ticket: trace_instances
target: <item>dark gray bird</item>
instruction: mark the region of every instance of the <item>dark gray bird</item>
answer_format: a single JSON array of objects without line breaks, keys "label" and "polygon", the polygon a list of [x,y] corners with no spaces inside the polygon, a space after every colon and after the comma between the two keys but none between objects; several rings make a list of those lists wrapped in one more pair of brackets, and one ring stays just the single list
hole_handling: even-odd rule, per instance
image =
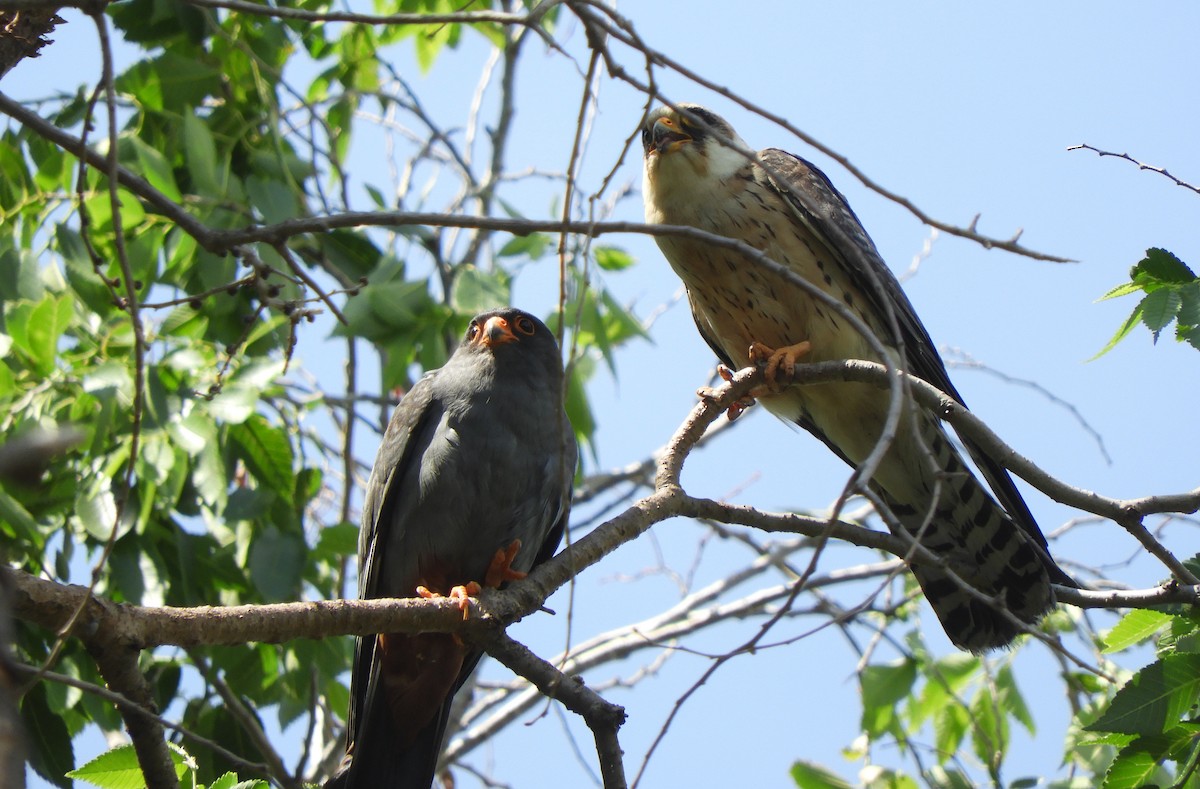
[{"label": "dark gray bird", "polygon": [[[577,451],[572,429],[563,409],[563,369],[555,337],[539,319],[512,307],[475,316],[460,345],[444,367],[427,374],[406,394],[391,417],[366,490],[359,548],[361,598],[448,596],[462,600],[465,617],[467,596],[518,578],[554,554],[567,522]],[[428,789],[432,784],[453,698],[482,655],[450,633],[393,634],[359,638],[353,667],[346,756],[339,771],[325,786],[340,789]]]},{"label": "dark gray bird", "polygon": [[[645,210],[648,223],[690,226],[747,243],[835,299],[859,317],[886,348],[888,360],[961,401],[924,326],[845,199],[813,164],[779,149],[765,149],[754,155],[726,121],[705,108],[690,104],[653,110],[643,124]],[[980,651],[1009,644],[1021,630],[1003,611],[970,595],[945,569],[1001,604],[1018,621],[1032,625],[1056,603],[1050,582],[1073,583],[1049,558],[1044,537],[1004,468],[968,442],[966,447],[1001,504],[997,503],[967,468],[936,417],[911,407],[870,483],[907,530],[944,562],[911,562],[911,568],[950,639],[965,650]],[[766,360],[768,381],[802,357],[812,361],[855,359],[885,361],[844,318],[792,281],[733,251],[688,237],[655,236],[665,257],[684,283],[698,330],[724,364],[735,369]],[[889,392],[867,384],[835,383],[764,391],[760,399],[771,412],[810,431],[850,465],[862,463],[880,439],[889,404]]]}]

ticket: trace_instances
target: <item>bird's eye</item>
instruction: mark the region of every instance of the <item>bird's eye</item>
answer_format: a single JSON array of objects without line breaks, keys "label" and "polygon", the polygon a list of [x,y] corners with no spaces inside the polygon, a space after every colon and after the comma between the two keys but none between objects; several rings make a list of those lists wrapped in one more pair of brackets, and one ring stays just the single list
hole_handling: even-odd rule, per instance
[{"label": "bird's eye", "polygon": [[535,333],[535,326],[533,322],[530,318],[523,316],[516,318],[515,324],[516,328],[522,333],[531,336]]},{"label": "bird's eye", "polygon": [[651,131],[649,127],[644,127],[641,134],[642,141],[644,150],[650,147],[652,138]]},{"label": "bird's eye", "polygon": [[474,340],[480,331],[480,328],[477,322],[473,320],[470,324],[467,331],[466,337],[468,341]]}]

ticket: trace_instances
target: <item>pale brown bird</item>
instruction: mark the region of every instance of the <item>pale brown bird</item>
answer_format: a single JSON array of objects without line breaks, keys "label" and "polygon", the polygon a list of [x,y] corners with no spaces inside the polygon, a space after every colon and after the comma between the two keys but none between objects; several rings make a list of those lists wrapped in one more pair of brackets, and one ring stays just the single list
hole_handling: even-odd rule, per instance
[{"label": "pale brown bird", "polygon": [[[725,120],[703,107],[687,104],[653,110],[643,124],[645,210],[647,223],[689,226],[746,243],[832,297],[863,321],[888,351],[891,362],[961,401],[930,338],[900,286],[843,197],[815,165],[777,148],[753,153]],[[910,566],[951,641],[974,653],[1009,644],[1023,629],[999,609],[1032,626],[1056,603],[1050,581],[1073,584],[1047,553],[1045,539],[1005,469],[967,441],[965,446],[1001,504],[992,498],[968,469],[936,417],[913,406],[870,482],[906,531],[941,558],[939,563],[912,561]],[[684,283],[698,330],[724,364],[736,369],[767,360],[769,375],[796,362],[855,359],[885,361],[847,320],[792,281],[728,248],[681,236],[655,236],[663,254]],[[764,391],[758,398],[773,414],[806,428],[852,467],[862,462],[880,440],[888,408],[889,391],[865,384],[833,383]],[[1000,603],[999,608],[970,595],[946,570]]]}]

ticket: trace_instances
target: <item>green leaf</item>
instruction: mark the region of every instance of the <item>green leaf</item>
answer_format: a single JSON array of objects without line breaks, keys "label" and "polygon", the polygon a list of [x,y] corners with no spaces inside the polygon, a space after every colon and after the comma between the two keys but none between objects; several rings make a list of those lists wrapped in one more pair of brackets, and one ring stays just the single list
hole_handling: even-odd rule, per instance
[{"label": "green leaf", "polygon": [[230,438],[240,450],[239,456],[259,484],[273,491],[286,501],[292,501],[294,493],[294,459],[291,447],[284,428],[272,426],[261,414],[254,414],[244,422],[230,428]]},{"label": "green leaf", "polygon": [[1158,734],[1178,725],[1182,715],[1188,712],[1200,697],[1200,653],[1185,653],[1166,656],[1136,673],[1115,695],[1107,710],[1093,723],[1084,728],[1089,731],[1104,731],[1143,735]]},{"label": "green leaf", "polygon": [[541,257],[550,243],[550,237],[545,234],[535,232],[524,236],[515,236],[506,243],[497,254],[498,257],[508,257],[524,255],[528,256],[532,261]]},{"label": "green leaf", "polygon": [[127,133],[121,136],[119,145],[121,149],[128,149],[136,160],[137,172],[159,191],[172,201],[178,202],[182,201],[182,195],[176,182],[172,168],[161,151],[150,146],[138,136]]},{"label": "green leaf", "polygon": [[[102,190],[84,202],[89,213],[93,231],[99,231],[110,234],[115,228],[111,196],[108,190]],[[145,211],[138,198],[123,188],[117,191],[117,199],[123,232],[127,233],[133,228],[141,224],[145,218]]]},{"label": "green leaf", "polygon": [[955,701],[946,703],[934,716],[933,722],[937,752],[939,756],[939,762],[943,763],[957,753],[970,726],[970,713],[959,703]]},{"label": "green leaf", "polygon": [[1180,294],[1173,288],[1163,288],[1150,293],[1141,301],[1142,321],[1153,333],[1156,341],[1160,331],[1174,319],[1180,308],[1182,301]]},{"label": "green leaf", "polygon": [[255,587],[267,602],[295,601],[300,599],[300,587],[307,550],[303,538],[299,535],[283,533],[276,529],[269,528],[255,535],[250,548],[248,569]]},{"label": "green leaf", "polygon": [[92,311],[102,316],[109,314],[114,308],[113,294],[107,285],[96,272],[80,234],[63,224],[58,224],[55,229],[55,238],[58,250],[64,258],[66,279],[81,301]]},{"label": "green leaf", "polygon": [[[134,745],[123,745],[100,755],[67,775],[105,789],[143,789],[146,785],[145,778],[138,763]],[[177,778],[183,778],[189,768],[190,757],[178,746],[173,743],[168,743]]]},{"label": "green leaf", "polygon": [[111,490],[111,480],[104,476],[81,486],[77,489],[75,503],[75,512],[80,522],[89,535],[103,543],[111,538],[114,528],[118,531],[118,537],[126,533],[133,525],[128,509],[124,511],[121,524],[117,524],[117,511],[115,499]]},{"label": "green leaf", "polygon": [[632,255],[617,247],[605,246],[595,246],[592,251],[595,261],[602,270],[617,271],[625,269],[633,265],[635,261]]},{"label": "green leaf", "polygon": [[1142,305],[1140,302],[1130,315],[1104,347],[1086,361],[1094,361],[1107,353],[1126,337],[1141,320],[1142,310]]},{"label": "green leaf", "polygon": [[0,531],[6,531],[10,528],[9,536],[15,538],[16,544],[31,545],[37,545],[40,541],[38,524],[30,512],[19,502],[0,488]]},{"label": "green leaf", "polygon": [[1185,329],[1181,324],[1178,328],[1176,339],[1181,342],[1186,342],[1200,351],[1200,327],[1196,327]]},{"label": "green leaf", "polygon": [[268,223],[276,223],[298,216],[299,210],[295,194],[283,181],[255,176],[248,176],[246,180],[246,190],[251,201]]},{"label": "green leaf", "polygon": [[995,681],[998,700],[1001,710],[1008,713],[1022,724],[1031,735],[1036,733],[1036,724],[1017,686],[1012,672],[1011,665],[1005,663],[996,674]]},{"label": "green leaf", "polygon": [[914,724],[918,725],[958,703],[952,695],[960,690],[979,672],[981,663],[979,658],[970,654],[956,653],[940,659],[923,670],[928,676],[921,689],[919,696],[909,698],[907,712]]},{"label": "green leaf", "polygon": [[1144,789],[1155,784],[1151,783],[1152,776],[1160,770],[1160,762],[1164,755],[1159,748],[1162,738],[1144,738],[1139,738],[1119,752],[1105,773],[1102,789]]},{"label": "green leaf", "polygon": [[974,789],[974,785],[964,774],[957,770],[947,770],[939,765],[935,765],[922,774],[931,789]]},{"label": "green leaf", "polygon": [[991,769],[996,769],[1003,762],[1009,740],[1007,718],[998,710],[999,700],[986,688],[981,688],[970,705],[970,712],[973,725],[971,730],[973,751],[980,760]]},{"label": "green leaf", "polygon": [[185,160],[194,191],[209,197],[225,198],[224,180],[220,175],[216,144],[207,124],[192,112],[183,114],[183,136],[184,148],[187,152]]},{"label": "green leaf", "polygon": [[853,789],[852,785],[836,774],[817,764],[806,761],[797,761],[792,765],[790,773],[797,786],[801,789]]},{"label": "green leaf", "polygon": [[1181,298],[1181,305],[1177,315],[1180,324],[1187,326],[1200,326],[1200,280],[1181,286],[1177,290]]},{"label": "green leaf", "polygon": [[1104,644],[1103,653],[1108,654],[1118,652],[1145,641],[1163,629],[1173,619],[1171,615],[1158,611],[1143,609],[1138,609],[1129,612],[1112,628],[1101,637]]},{"label": "green leaf", "polygon": [[864,668],[859,675],[863,709],[861,723],[862,730],[870,736],[875,737],[885,733],[895,720],[895,705],[909,695],[916,678],[916,666],[914,662],[906,660],[890,665],[870,665]]},{"label": "green leaf", "polygon": [[58,343],[61,336],[69,324],[73,313],[73,300],[69,294],[57,299],[51,295],[47,295],[37,303],[19,302],[10,305],[6,315],[6,325],[14,345],[40,376],[49,377],[56,367]]},{"label": "green leaf", "polygon": [[70,789],[71,781],[65,777],[74,765],[74,753],[71,737],[62,716],[50,710],[47,701],[46,682],[34,684],[21,700],[20,715],[30,747],[28,755],[29,764],[37,774],[49,782],[64,789]]},{"label": "green leaf", "polygon": [[1149,248],[1146,253],[1146,257],[1132,268],[1130,274],[1131,280],[1143,284],[1180,284],[1189,282],[1196,279],[1195,275],[1187,265],[1169,251],[1159,248]]},{"label": "green leaf", "polygon": [[313,550],[314,559],[329,561],[334,561],[341,558],[354,555],[358,547],[359,527],[351,523],[345,522],[321,528],[317,544]]},{"label": "green leaf", "polygon": [[477,267],[468,265],[458,270],[451,292],[451,303],[454,308],[463,314],[472,315],[488,309],[505,306],[511,303],[511,275],[499,268],[490,273],[481,272]]}]

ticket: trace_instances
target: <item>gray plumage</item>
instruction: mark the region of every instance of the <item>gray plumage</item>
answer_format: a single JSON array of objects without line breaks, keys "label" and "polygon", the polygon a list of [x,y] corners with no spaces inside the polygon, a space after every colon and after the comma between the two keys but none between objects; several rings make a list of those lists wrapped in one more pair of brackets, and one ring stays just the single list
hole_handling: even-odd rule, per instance
[{"label": "gray plumage", "polygon": [[[642,129],[645,158],[644,194],[647,222],[690,226],[747,243],[841,303],[865,323],[887,349],[889,360],[962,402],[933,343],[912,306],[844,198],[815,165],[777,148],[752,153],[728,123],[702,106],[680,105],[680,112],[663,106],[649,115]],[[966,447],[1000,503],[973,477],[936,417],[909,406],[896,437],[870,482],[902,524],[945,563],[913,561],[910,566],[951,640],[964,649],[980,651],[1008,644],[1021,630],[1004,612],[973,597],[944,571],[948,568],[980,592],[997,598],[1020,623],[1033,624],[1055,604],[1051,582],[1072,583],[1047,555],[1045,539],[1006,470],[968,441]],[[732,251],[692,238],[656,236],[660,249],[685,284],[695,320],[702,336],[726,365],[737,369],[751,364],[750,344],[758,342],[777,350],[806,341],[812,344],[803,361],[851,359],[885,361],[846,320],[796,284]],[[865,459],[880,438],[888,407],[888,392],[866,384],[838,383],[766,391],[759,399],[773,413],[810,431],[846,462],[855,466]]]},{"label": "gray plumage", "polygon": [[[391,417],[366,490],[359,547],[361,598],[416,597],[418,585],[445,596],[455,586],[484,581],[499,562],[522,574],[553,555],[567,521],[577,453],[572,430],[563,409],[563,370],[555,337],[539,319],[510,307],[474,317],[463,341],[444,367],[427,374],[404,397]],[[347,733],[347,758],[327,787],[339,789],[428,789],[432,784],[453,697],[482,656],[451,634],[389,634],[359,639],[356,645]],[[509,562],[501,553],[517,539],[521,544]]]}]

